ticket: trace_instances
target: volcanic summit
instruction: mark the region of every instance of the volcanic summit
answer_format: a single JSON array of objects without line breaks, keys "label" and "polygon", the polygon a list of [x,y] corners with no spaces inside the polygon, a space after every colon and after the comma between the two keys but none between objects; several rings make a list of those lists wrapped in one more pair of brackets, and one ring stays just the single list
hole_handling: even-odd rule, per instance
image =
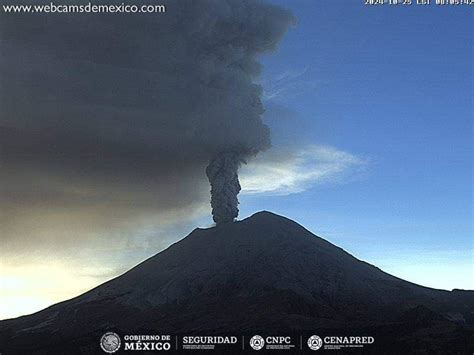
[{"label": "volcanic summit", "polygon": [[467,351],[472,344],[474,321],[474,291],[455,290],[451,291],[431,289],[402,280],[354,257],[342,249],[313,234],[292,220],[269,212],[259,212],[244,220],[204,229],[198,228],[181,240],[123,274],[75,298],[52,306],[34,314],[0,322],[0,351],[48,352],[86,349],[108,330],[140,334],[155,333],[178,334],[249,334],[259,332],[373,335],[377,340],[374,349],[404,350],[429,349],[436,351]]}]

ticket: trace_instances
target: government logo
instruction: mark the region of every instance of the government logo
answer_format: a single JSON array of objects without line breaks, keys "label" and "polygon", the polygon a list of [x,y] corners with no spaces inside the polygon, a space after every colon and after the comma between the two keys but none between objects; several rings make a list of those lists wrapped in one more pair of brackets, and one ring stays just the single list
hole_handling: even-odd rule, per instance
[{"label": "government logo", "polygon": [[265,344],[265,343],[264,339],[260,336],[258,335],[254,335],[250,340],[250,346],[255,350],[259,350],[263,348]]},{"label": "government logo", "polygon": [[317,350],[321,348],[323,344],[323,343],[322,339],[318,336],[316,335],[312,335],[308,340],[307,345],[308,343],[308,347],[312,350]]},{"label": "government logo", "polygon": [[100,341],[100,345],[103,351],[107,353],[114,353],[119,349],[121,345],[121,342],[120,338],[116,333],[112,332],[107,332],[101,337]]}]

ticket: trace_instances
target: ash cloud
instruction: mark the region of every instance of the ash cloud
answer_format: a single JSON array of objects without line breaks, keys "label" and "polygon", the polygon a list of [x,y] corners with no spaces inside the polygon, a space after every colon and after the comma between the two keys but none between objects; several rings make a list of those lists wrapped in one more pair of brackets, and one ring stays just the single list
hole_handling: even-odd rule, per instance
[{"label": "ash cloud", "polygon": [[211,185],[211,203],[213,219],[217,224],[232,222],[237,218],[239,212],[238,207],[238,200],[237,196],[241,189],[241,187],[238,176],[238,170],[243,161],[241,151],[223,151],[212,159],[206,170],[207,175]]},{"label": "ash cloud", "polygon": [[[167,14],[78,14],[60,15],[2,14],[0,21],[0,178],[2,241],[21,240],[35,246],[40,239],[51,240],[48,231],[57,230],[59,221],[69,221],[92,230],[110,231],[134,220],[140,222],[145,217],[163,221],[173,216],[181,216],[209,199],[205,170],[209,162],[218,160],[223,152],[238,151],[239,160],[254,155],[270,146],[269,128],[262,122],[262,88],[253,81],[260,73],[259,55],[273,50],[294,20],[290,13],[278,7],[254,0],[174,0],[165,2]],[[74,234],[63,224],[59,238],[85,238],[86,233]]]}]

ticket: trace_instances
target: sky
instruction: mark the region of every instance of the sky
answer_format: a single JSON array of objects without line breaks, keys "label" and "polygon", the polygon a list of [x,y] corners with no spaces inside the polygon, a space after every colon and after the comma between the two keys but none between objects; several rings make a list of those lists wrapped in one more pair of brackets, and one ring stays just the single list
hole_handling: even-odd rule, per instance
[{"label": "sky", "polygon": [[351,155],[354,164],[346,164],[345,175],[334,180],[310,183],[303,192],[276,196],[245,196],[241,198],[242,216],[259,209],[268,209],[295,219],[317,234],[342,247],[357,257],[373,264],[394,275],[422,285],[445,289],[474,287],[474,261],[472,213],[472,197],[473,39],[473,11],[464,7],[413,6],[409,7],[367,7],[356,1],[274,1],[290,8],[298,19],[298,26],[288,33],[276,55],[266,57],[264,78],[269,98],[266,103],[268,121],[272,127],[274,145],[301,142],[328,146]]},{"label": "sky", "polygon": [[[411,6],[407,7],[367,7],[360,1],[274,1],[270,2],[291,10],[296,19],[277,48],[261,56],[262,72],[252,80],[262,85],[263,121],[270,127],[272,145],[241,168],[240,219],[260,210],[268,210],[292,218],[316,234],[343,248],[351,254],[403,279],[429,287],[474,289],[474,257],[472,215],[472,34],[472,10],[462,7]],[[189,178],[181,180],[184,194],[172,183],[184,163],[180,163],[161,179],[149,180],[142,176],[125,177],[134,183],[123,186],[122,180],[80,177],[76,179],[65,173],[44,176],[35,171],[35,193],[50,202],[31,207],[23,200],[15,208],[23,213],[5,214],[16,218],[3,218],[5,238],[0,267],[0,319],[30,313],[79,294],[119,274],[185,236],[197,226],[206,227],[212,224],[206,178],[190,168]],[[65,197],[75,196],[71,203],[63,203]],[[150,161],[143,161],[141,167],[150,166]],[[183,197],[171,202],[175,194]],[[162,167],[170,162],[159,160]],[[167,203],[153,202],[156,198]]]}]

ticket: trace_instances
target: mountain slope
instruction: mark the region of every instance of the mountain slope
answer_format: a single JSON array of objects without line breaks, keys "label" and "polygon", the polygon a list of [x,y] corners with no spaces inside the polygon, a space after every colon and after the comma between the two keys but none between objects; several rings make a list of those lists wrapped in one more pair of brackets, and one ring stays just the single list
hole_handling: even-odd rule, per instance
[{"label": "mountain slope", "polygon": [[[312,332],[316,329],[371,331],[378,333],[382,339],[388,331],[412,329],[412,333],[424,327],[442,327],[446,341],[465,341],[466,336],[471,337],[474,311],[474,291],[442,291],[419,286],[399,279],[355,258],[340,248],[314,235],[292,220],[267,212],[260,212],[242,221],[206,229],[196,229],[190,235],[120,276],[74,299],[55,305],[33,315],[0,322],[0,344],[9,342],[7,348],[17,346],[25,349],[46,348],[64,343],[65,339],[80,345],[109,329],[125,330],[129,333],[148,330],[169,334],[182,333],[251,333],[258,330],[286,332]],[[24,342],[26,333],[33,343]],[[403,344],[409,344],[410,337]]]}]

